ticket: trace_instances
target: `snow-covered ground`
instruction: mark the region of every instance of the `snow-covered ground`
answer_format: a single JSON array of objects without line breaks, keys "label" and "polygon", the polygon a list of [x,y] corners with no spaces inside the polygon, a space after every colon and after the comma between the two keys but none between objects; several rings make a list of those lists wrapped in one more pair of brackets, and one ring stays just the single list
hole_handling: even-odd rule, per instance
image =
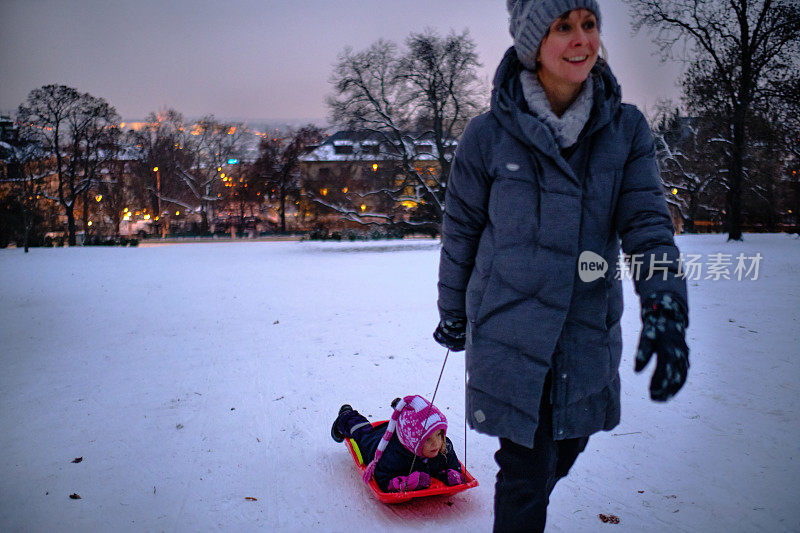
[{"label": "snow-covered ground", "polygon": [[[340,404],[346,401],[374,419],[388,417],[391,398],[410,393],[432,394],[445,353],[430,337],[436,321],[437,241],[369,243],[273,243],[191,244],[133,249],[103,248],[0,250],[0,531],[225,530],[308,531],[489,531],[492,521],[495,439],[469,432],[467,465],[482,485],[459,495],[391,507],[376,502],[358,477],[345,447],[330,440],[329,427]],[[650,371],[634,376],[632,356],[639,330],[638,306],[629,281],[625,285],[622,423],[612,432],[595,434],[570,475],[556,487],[550,507],[548,531],[799,531],[800,519],[800,239],[786,235],[747,235],[744,243],[726,243],[723,235],[677,237],[683,253],[763,255],[758,280],[690,281],[690,381],[676,399],[663,406],[650,402],[647,392]],[[451,436],[463,461],[463,358],[451,353],[436,402],[449,417]],[[619,525],[602,524],[599,513],[619,516]]]}]

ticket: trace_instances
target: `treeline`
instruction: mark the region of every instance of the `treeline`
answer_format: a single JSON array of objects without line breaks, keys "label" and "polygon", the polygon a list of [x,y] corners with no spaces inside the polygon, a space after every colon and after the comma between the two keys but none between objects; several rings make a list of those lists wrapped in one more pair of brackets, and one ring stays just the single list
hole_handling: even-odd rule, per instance
[{"label": "treeline", "polygon": [[103,99],[64,85],[47,85],[30,92],[25,102],[19,106],[14,126],[5,130],[0,209],[3,225],[0,246],[15,240],[19,245],[42,244],[46,232],[63,230],[68,244],[75,246],[79,229],[85,241],[94,236],[119,236],[122,222],[144,222],[141,232],[165,235],[173,225],[191,223],[191,232],[200,235],[209,234],[211,217],[223,210],[240,209],[240,224],[245,223],[244,208],[263,209],[276,200],[281,221],[285,212],[284,200],[292,191],[286,183],[300,183],[297,159],[302,147],[318,142],[323,134],[316,126],[257,135],[243,124],[220,121],[210,115],[189,124],[180,113],[172,109],[152,114],[135,129],[126,129],[114,107]]},{"label": "treeline", "polygon": [[684,114],[691,118],[681,120],[677,113],[666,111],[657,124],[663,170],[670,200],[690,226],[699,216],[715,216],[723,221],[730,239],[740,240],[745,224],[777,230],[781,222],[797,227],[800,205],[799,173],[800,160],[800,3],[795,0],[627,0],[635,29],[648,28],[664,57],[681,60],[688,66],[681,79]]}]

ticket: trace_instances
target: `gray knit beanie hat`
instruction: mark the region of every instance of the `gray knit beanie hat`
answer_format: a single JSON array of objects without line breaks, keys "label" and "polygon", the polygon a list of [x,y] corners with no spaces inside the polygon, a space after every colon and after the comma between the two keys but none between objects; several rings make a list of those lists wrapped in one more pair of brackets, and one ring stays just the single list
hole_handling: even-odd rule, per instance
[{"label": "gray knit beanie hat", "polygon": [[599,29],[601,16],[598,1],[591,0],[506,0],[507,8],[509,15],[509,29],[518,58],[527,69],[534,70],[536,66],[536,58],[542,40],[553,21],[560,16],[569,11],[582,8],[590,10],[595,14]]}]

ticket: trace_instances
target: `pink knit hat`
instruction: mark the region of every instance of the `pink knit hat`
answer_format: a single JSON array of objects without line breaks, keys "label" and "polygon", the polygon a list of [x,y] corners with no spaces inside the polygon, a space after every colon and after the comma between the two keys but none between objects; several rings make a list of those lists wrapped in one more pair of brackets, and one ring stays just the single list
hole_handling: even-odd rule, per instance
[{"label": "pink knit hat", "polygon": [[416,455],[420,455],[423,447],[428,438],[440,430],[447,431],[447,421],[445,415],[424,398],[418,395],[405,397],[397,403],[386,430],[376,450],[374,459],[368,464],[363,477],[365,483],[369,483],[378,461],[395,431],[402,445]]}]

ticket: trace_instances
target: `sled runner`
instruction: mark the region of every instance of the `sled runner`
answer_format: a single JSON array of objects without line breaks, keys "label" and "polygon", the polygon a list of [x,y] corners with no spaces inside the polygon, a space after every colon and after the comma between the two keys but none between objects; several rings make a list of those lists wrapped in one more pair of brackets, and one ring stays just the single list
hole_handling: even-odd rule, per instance
[{"label": "sled runner", "polygon": [[[461,472],[467,479],[466,483],[454,486],[450,486],[431,476],[431,483],[430,487],[426,489],[404,492],[382,492],[373,476],[369,483],[370,488],[377,498],[381,503],[391,504],[402,503],[416,498],[440,495],[450,495],[478,486],[478,482],[466,469],[461,463]],[[353,439],[346,438],[344,441],[348,448],[355,463],[362,475],[366,467],[363,460],[360,449]],[[376,427],[389,421],[384,420],[372,423],[372,427]]]}]

